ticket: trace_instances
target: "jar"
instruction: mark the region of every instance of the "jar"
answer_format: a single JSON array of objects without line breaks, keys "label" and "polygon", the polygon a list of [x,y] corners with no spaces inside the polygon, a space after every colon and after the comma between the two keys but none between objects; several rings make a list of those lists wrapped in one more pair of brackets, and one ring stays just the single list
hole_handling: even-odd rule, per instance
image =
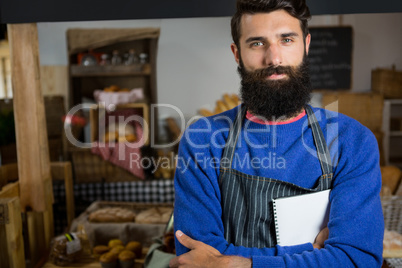
[{"label": "jar", "polygon": [[139,59],[134,49],[130,49],[128,53],[128,55],[125,61],[125,65],[131,65],[135,64],[139,62]]},{"label": "jar", "polygon": [[99,65],[104,66],[110,65],[111,64],[110,59],[108,54],[105,53],[101,55],[101,60],[99,64]]},{"label": "jar", "polygon": [[120,55],[119,56],[119,51],[117,50],[113,50],[112,54],[111,63],[113,65],[121,65],[122,63],[122,59]]},{"label": "jar", "polygon": [[97,60],[95,56],[92,54],[88,53],[84,55],[81,60],[81,65],[86,66],[92,66],[97,65]]},{"label": "jar", "polygon": [[144,53],[142,53],[139,55],[140,61],[141,62],[139,63],[144,64],[148,62],[148,54]]}]

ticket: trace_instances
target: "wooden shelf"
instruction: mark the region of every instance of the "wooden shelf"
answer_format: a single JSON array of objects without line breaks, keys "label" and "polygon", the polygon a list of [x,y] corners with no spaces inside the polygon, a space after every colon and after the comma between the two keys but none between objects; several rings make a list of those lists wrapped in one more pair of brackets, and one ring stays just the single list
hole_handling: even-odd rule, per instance
[{"label": "wooden shelf", "polygon": [[390,102],[392,105],[402,105],[402,99],[387,99],[386,101]]},{"label": "wooden shelf", "polygon": [[396,130],[391,130],[391,119],[398,119],[402,118],[402,99],[384,99],[383,124],[383,128],[384,138],[383,143],[384,153],[385,165],[397,165],[398,167],[402,167],[402,156],[400,152],[402,152],[402,130],[398,130],[401,126],[392,126]]},{"label": "wooden shelf", "polygon": [[150,75],[150,68],[149,64],[138,64],[134,65],[129,65],[107,66],[93,66],[71,65],[70,68],[70,73],[72,77],[83,77],[106,76],[133,76]]},{"label": "wooden shelf", "polygon": [[[69,58],[69,107],[71,108],[82,103],[84,98],[90,99],[94,99],[94,91],[97,89],[103,89],[112,85],[127,89],[142,88],[144,95],[144,102],[148,105],[146,113],[150,114],[150,108],[151,104],[158,103],[157,98],[156,69],[156,61],[159,33],[159,29],[155,28],[137,28],[135,29],[107,29],[103,30],[95,29],[69,29],[67,41],[70,48],[68,52]],[[148,55],[147,64],[138,63],[131,65],[111,65],[103,66],[99,65],[89,66],[83,66],[77,63],[79,54],[92,49],[97,53],[105,53],[109,55],[116,50],[123,53],[128,51],[133,48],[139,56],[142,52]],[[153,128],[154,133],[158,134],[157,123]],[[81,36],[89,36],[88,40],[83,41]],[[157,121],[157,114],[154,119]]]},{"label": "wooden shelf", "polygon": [[402,131],[390,131],[390,137],[402,137]]}]

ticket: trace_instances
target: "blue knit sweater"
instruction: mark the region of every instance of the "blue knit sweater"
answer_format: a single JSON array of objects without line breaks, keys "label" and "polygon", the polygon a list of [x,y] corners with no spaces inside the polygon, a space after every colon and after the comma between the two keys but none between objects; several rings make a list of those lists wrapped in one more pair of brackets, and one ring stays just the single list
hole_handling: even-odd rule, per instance
[{"label": "blue knit sweater", "polygon": [[[377,141],[371,131],[353,119],[341,114],[317,108],[313,109],[321,127],[329,149],[334,167],[333,187],[330,196],[329,236],[323,249],[314,249],[311,243],[287,247],[278,245],[272,248],[247,248],[230,244],[225,240],[222,220],[221,193],[218,182],[219,174],[219,164],[232,122],[234,122],[239,106],[222,114],[200,119],[187,129],[180,143],[178,161],[175,176],[175,230],[181,230],[192,238],[210,245],[225,255],[235,255],[251,258],[254,267],[380,267],[382,262],[382,246],[384,226],[380,197],[381,179]],[[264,125],[245,119],[237,144],[232,168],[247,174],[278,179],[304,187],[312,188],[322,173],[313,140],[313,136],[306,115],[297,121],[280,125]],[[177,256],[189,251],[176,241]]]}]

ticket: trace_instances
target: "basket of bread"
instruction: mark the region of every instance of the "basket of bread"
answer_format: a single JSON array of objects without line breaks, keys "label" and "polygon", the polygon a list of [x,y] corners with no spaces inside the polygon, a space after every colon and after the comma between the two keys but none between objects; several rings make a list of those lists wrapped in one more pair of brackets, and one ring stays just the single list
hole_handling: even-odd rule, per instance
[{"label": "basket of bread", "polygon": [[151,203],[120,202],[100,201],[96,201],[89,206],[82,214],[73,221],[70,231],[73,232],[78,225],[84,225],[90,243],[92,247],[99,245],[107,245],[111,239],[119,239],[125,244],[133,240],[140,242],[143,246],[148,247],[153,243],[153,238],[158,236],[163,235],[166,225],[173,211],[173,205],[169,203],[161,203],[157,204]]}]

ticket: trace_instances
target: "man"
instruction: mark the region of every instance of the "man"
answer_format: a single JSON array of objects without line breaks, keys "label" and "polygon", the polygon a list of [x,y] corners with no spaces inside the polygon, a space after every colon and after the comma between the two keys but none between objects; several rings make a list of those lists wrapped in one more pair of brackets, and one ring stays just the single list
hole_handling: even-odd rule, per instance
[{"label": "man", "polygon": [[[221,114],[199,120],[187,129],[180,143],[178,165],[175,176],[176,199],[175,206],[176,251],[178,256],[169,263],[172,267],[380,267],[382,262],[383,219],[379,195],[381,184],[378,147],[374,135],[358,122],[341,114],[309,106],[311,88],[308,73],[308,63],[307,56],[311,37],[306,24],[310,14],[304,0],[238,0],[236,13],[232,19],[232,34],[234,42],[231,46],[241,77],[241,91],[242,105]],[[314,244],[308,243],[291,246],[279,246],[276,242],[271,199],[320,191],[330,189],[330,211],[328,225],[318,236]]]}]

